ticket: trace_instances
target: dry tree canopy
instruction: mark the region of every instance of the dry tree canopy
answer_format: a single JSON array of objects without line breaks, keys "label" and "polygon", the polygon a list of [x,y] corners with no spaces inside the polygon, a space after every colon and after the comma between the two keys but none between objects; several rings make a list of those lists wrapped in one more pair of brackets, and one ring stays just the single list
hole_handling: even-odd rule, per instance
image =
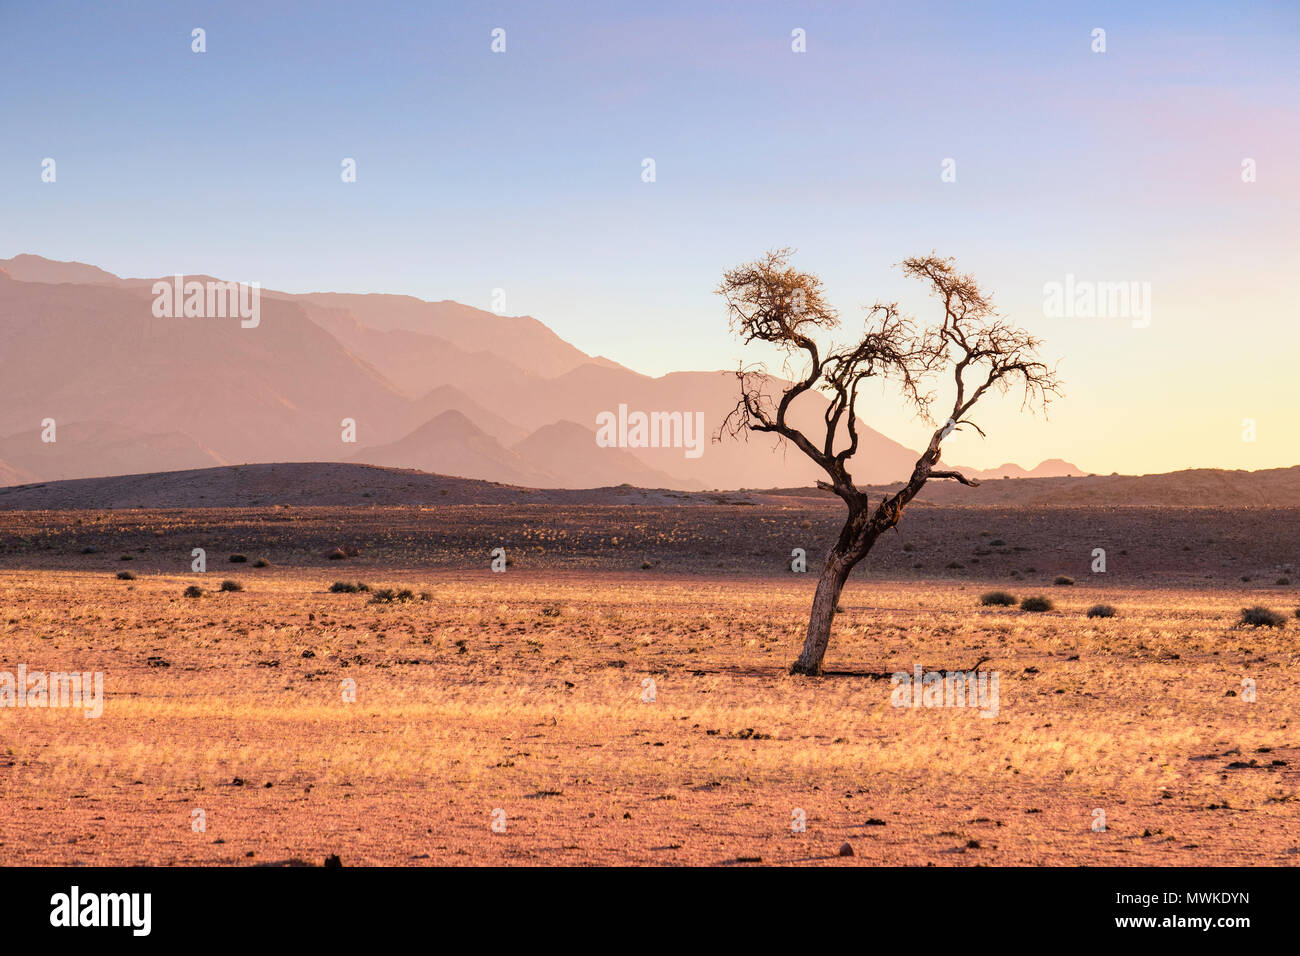
[{"label": "dry tree canopy", "polygon": [[[853,344],[822,344],[818,334],[841,326],[838,311],[827,301],[820,277],[790,266],[791,249],[783,248],[726,272],[717,291],[725,300],[732,331],[745,343],[766,342],[780,351],[787,382],[773,377],[763,362],[739,367],[740,400],[724,420],[721,432],[734,436],[748,430],[773,433],[793,443],[832,477],[831,488],[841,494],[854,489],[845,465],[858,449],[856,400],[863,384],[874,378],[895,384],[906,404],[926,423],[935,425],[935,407],[947,413],[917,465],[926,477],[963,477],[933,470],[940,443],[951,431],[969,426],[984,435],[969,414],[988,391],[1021,391],[1022,408],[1043,409],[1058,392],[1057,373],[1038,358],[1039,340],[1001,316],[972,276],[957,272],[953,260],[932,254],[903,260],[903,274],[923,280],[944,310],[935,324],[921,325],[901,311],[897,302],[873,304],[867,311],[862,334]],[[799,395],[815,390],[827,396],[823,434],[810,437],[789,423],[789,406]],[[776,395],[767,391],[775,386],[787,386]],[[945,383],[941,407],[939,383]]]}]

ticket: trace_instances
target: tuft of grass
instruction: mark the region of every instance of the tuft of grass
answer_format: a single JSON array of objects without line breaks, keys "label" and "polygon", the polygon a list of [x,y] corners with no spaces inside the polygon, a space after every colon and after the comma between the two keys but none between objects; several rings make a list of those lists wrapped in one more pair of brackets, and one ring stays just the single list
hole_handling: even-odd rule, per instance
[{"label": "tuft of grass", "polygon": [[1024,598],[1020,603],[1021,610],[1032,612],[1046,612],[1054,609],[1054,603],[1045,597],[1037,596]]},{"label": "tuft of grass", "polygon": [[1285,626],[1285,617],[1265,607],[1257,605],[1247,608],[1243,608],[1237,626],[1268,627],[1272,628]]},{"label": "tuft of grass", "polygon": [[121,571],[117,573],[116,577],[121,580],[136,580],[136,575],[129,571]]},{"label": "tuft of grass", "polygon": [[1011,593],[1004,591],[997,590],[984,593],[980,599],[981,606],[1014,606],[1016,603],[1016,599]]},{"label": "tuft of grass", "polygon": [[1072,586],[1075,582],[1073,578],[1062,575],[1055,577],[1053,584],[1059,586]]},{"label": "tuft of grass", "polygon": [[1116,609],[1112,606],[1105,604],[1098,604],[1088,608],[1087,615],[1088,618],[1110,618],[1116,616]]},{"label": "tuft of grass", "polygon": [[248,559],[245,555],[237,553],[230,555],[229,560],[230,563],[246,563]]},{"label": "tuft of grass", "polygon": [[380,588],[373,591],[369,603],[401,603],[413,600],[415,596],[413,591],[409,589]]},{"label": "tuft of grass", "polygon": [[203,591],[198,585],[189,585],[184,592],[184,596],[188,598],[199,598],[203,596]]},{"label": "tuft of grass", "polygon": [[235,592],[243,590],[242,584],[233,580],[223,580],[220,586],[220,590],[223,592]]}]

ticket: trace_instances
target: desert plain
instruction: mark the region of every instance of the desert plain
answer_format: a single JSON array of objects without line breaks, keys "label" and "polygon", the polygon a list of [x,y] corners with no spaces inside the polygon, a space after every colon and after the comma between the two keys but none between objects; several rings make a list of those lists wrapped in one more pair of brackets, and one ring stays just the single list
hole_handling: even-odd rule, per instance
[{"label": "desert plain", "polygon": [[[1300,657],[1298,650],[1300,508],[915,505],[848,581],[822,677],[792,677],[820,560],[842,517],[837,501],[814,493],[709,495],[627,504],[472,500],[452,493],[422,503],[83,508],[0,511],[0,669],[103,672],[103,716],[91,719],[75,708],[0,708],[0,864],[318,865],[332,855],[346,865],[1232,865],[1292,865],[1300,861]],[[968,708],[901,708],[891,705],[891,673],[974,668],[1000,675],[997,715]],[[1046,613],[979,603],[992,589],[1051,599]],[[1240,609],[1259,604],[1288,616],[1283,627],[1239,627]],[[791,571],[793,549],[806,549],[809,572]],[[191,571],[193,548],[205,549],[207,571]],[[1104,602],[1116,615],[1089,619],[1087,609]],[[510,563],[494,573],[491,552],[500,546]]]}]

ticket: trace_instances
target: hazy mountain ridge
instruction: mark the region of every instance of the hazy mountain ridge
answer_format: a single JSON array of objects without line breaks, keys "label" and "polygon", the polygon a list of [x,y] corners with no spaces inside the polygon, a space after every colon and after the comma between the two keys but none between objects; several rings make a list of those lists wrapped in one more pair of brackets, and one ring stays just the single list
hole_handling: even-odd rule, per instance
[{"label": "hazy mountain ridge", "polygon": [[[602,483],[662,483],[679,488],[809,485],[822,475],[803,455],[762,434],[707,442],[699,458],[680,447],[601,448],[593,441],[596,416],[625,404],[631,411],[702,412],[709,440],[737,398],[733,372],[673,372],[655,379],[579,351],[533,317],[500,315],[450,301],[428,302],[404,295],[328,293],[292,294],[262,289],[260,325],[242,329],[237,319],[153,317],[153,279],[123,279],[96,267],[24,254],[0,262],[0,375],[10,395],[0,414],[0,482],[102,475],[109,460],[126,472],[153,471],[224,462],[355,461],[370,454],[374,463],[479,477],[518,483],[575,487]],[[917,453],[863,426],[860,450],[850,466],[859,483],[900,479],[911,472]],[[826,403],[821,395],[806,394],[791,407],[793,423],[815,432]],[[83,424],[111,422],[130,430],[108,459]],[[59,423],[58,453],[33,446],[45,418]],[[977,475],[1079,473],[1071,464],[1044,473],[1047,462],[1030,472],[1012,464]],[[429,426],[451,410],[463,416],[474,428]],[[581,448],[571,428],[551,428],[561,422],[592,431],[592,447]],[[355,443],[344,442],[345,420],[355,423]]]}]

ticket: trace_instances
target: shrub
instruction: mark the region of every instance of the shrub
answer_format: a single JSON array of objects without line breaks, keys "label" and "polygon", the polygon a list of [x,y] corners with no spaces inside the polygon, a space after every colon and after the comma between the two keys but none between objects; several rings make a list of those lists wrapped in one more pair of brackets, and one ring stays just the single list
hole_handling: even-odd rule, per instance
[{"label": "shrub", "polygon": [[415,596],[411,590],[407,589],[396,590],[392,588],[382,588],[373,591],[371,598],[369,603],[383,603],[404,602],[413,600]]},{"label": "shrub", "polygon": [[264,558],[259,558],[254,562],[253,567],[258,568],[265,568],[270,566],[270,562]]},{"label": "shrub", "polygon": [[983,606],[1012,606],[1016,604],[1016,598],[1011,594],[1004,591],[991,591],[982,595],[979,603]]},{"label": "shrub", "polygon": [[1074,579],[1063,575],[1061,576],[1057,576],[1054,580],[1054,585],[1063,586],[1069,586],[1075,584]]},{"label": "shrub", "polygon": [[1268,627],[1282,627],[1286,624],[1284,616],[1262,606],[1256,606],[1242,609],[1240,618],[1237,626]]},{"label": "shrub", "polygon": [[232,580],[224,580],[219,587],[222,592],[235,592],[244,590],[239,582]]},{"label": "shrub", "polygon": [[1002,547],[1006,545],[1005,540],[997,538],[990,541],[989,545],[993,547]]},{"label": "shrub", "polygon": [[1098,604],[1088,608],[1087,615],[1088,618],[1110,618],[1115,616],[1116,612],[1115,607],[1105,604]]},{"label": "shrub", "polygon": [[81,554],[93,554],[98,552],[97,548],[93,546],[87,546],[82,549]]},{"label": "shrub", "polygon": [[125,561],[129,561],[134,560],[134,556],[125,554],[120,556],[120,560]]},{"label": "shrub", "polygon": [[198,585],[189,585],[184,592],[184,596],[188,598],[198,598],[203,596],[203,591]]},{"label": "shrub", "polygon": [[1021,602],[1020,606],[1022,610],[1032,612],[1044,612],[1053,610],[1054,606],[1050,600],[1040,596],[1025,597]]},{"label": "shrub", "polygon": [[121,580],[136,580],[136,575],[129,571],[121,571],[117,573],[116,577]]},{"label": "shrub", "polygon": [[229,556],[229,563],[246,563],[248,559],[245,555],[236,553]]},{"label": "shrub", "polygon": [[361,585],[342,581],[335,581],[328,590],[333,593],[356,593],[362,589]]},{"label": "shrub", "polygon": [[1284,576],[1276,579],[1276,584],[1284,586],[1289,585],[1291,584],[1290,578]]},{"label": "shrub", "polygon": [[962,569],[964,565],[956,561],[951,561],[944,566],[948,569]]},{"label": "shrub", "polygon": [[347,557],[345,553],[341,548],[336,548],[327,554],[327,558],[330,560],[341,560]]}]

